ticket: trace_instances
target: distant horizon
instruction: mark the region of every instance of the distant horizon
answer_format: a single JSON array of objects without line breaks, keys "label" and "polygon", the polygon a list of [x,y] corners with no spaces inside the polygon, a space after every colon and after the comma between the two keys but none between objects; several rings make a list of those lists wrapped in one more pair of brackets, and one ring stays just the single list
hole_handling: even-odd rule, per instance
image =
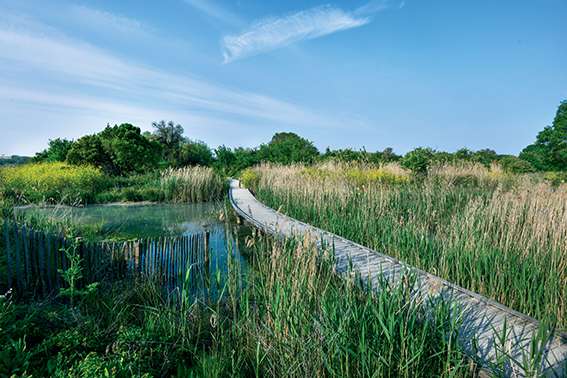
[{"label": "distant horizon", "polygon": [[150,132],[152,121],[172,120],[182,125],[188,138],[205,141],[209,146],[254,147],[267,142],[275,132],[291,131],[314,142],[318,150],[350,148],[354,150],[380,151],[390,146],[399,155],[421,146],[443,151],[491,149],[500,154],[516,154],[535,141],[538,131],[551,124],[559,103],[567,98],[567,49],[563,49],[566,26],[567,3],[560,0],[543,0],[539,2],[489,2],[459,3],[446,0],[425,3],[412,0],[357,0],[350,2],[283,2],[270,1],[172,0],[141,5],[136,0],[113,1],[55,0],[46,3],[39,0],[0,0],[0,106],[1,122],[0,155],[32,156],[47,147],[49,138],[75,139],[102,130],[106,124],[130,123]]}]

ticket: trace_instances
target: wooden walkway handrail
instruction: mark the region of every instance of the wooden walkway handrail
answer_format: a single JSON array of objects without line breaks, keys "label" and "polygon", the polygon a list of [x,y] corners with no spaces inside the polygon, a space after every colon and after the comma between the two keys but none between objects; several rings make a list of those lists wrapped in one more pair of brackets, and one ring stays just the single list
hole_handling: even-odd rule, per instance
[{"label": "wooden walkway handrail", "polygon": [[[460,287],[438,277],[356,243],[284,215],[262,204],[246,189],[241,188],[239,180],[231,180],[229,194],[230,203],[241,218],[266,233],[286,237],[302,236],[308,234],[314,236],[318,242],[318,246],[327,245],[334,246],[337,272],[344,274],[356,273],[375,286],[384,277],[395,283],[400,279],[405,272],[411,271],[416,278],[416,294],[425,297],[440,297],[457,304],[462,310],[463,319],[460,331],[461,343],[468,355],[477,361],[485,368],[490,369],[495,366],[497,355],[504,353],[508,356],[504,373],[508,376],[526,376],[522,364],[525,354],[529,355],[532,340],[537,337],[540,326],[538,321],[483,296]],[[544,345],[541,370],[545,377],[562,377],[566,374],[567,352],[567,334],[557,333],[548,336]],[[502,343],[500,339],[503,336],[507,339]]]}]

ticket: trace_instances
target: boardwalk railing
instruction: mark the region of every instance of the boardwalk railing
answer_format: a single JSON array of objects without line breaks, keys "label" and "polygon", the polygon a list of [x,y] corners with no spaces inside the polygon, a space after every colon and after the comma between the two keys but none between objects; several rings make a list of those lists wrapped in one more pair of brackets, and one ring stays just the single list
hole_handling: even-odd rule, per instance
[{"label": "boardwalk railing", "polygon": [[119,279],[138,274],[151,277],[172,285],[185,281],[188,268],[197,273],[208,274],[210,232],[202,232],[176,237],[166,237],[116,242],[109,241],[91,242],[78,239],[70,240],[59,234],[37,231],[30,227],[5,220],[2,229],[3,254],[6,267],[5,284],[19,294],[30,293],[45,295],[56,291],[64,285],[59,271],[68,269],[70,263],[65,251],[71,249],[81,257],[83,278],[79,283],[79,287],[90,283],[107,279]]}]

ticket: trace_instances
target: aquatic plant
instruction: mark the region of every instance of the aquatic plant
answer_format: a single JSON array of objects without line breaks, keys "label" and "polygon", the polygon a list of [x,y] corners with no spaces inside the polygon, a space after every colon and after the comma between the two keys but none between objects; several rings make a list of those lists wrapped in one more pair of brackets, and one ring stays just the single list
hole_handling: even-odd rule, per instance
[{"label": "aquatic plant", "polygon": [[255,169],[258,184],[253,188],[261,201],[294,217],[395,257],[541,320],[557,321],[560,327],[567,328],[567,214],[567,186],[554,187],[536,177],[504,174],[497,168],[490,169],[477,166],[445,167],[431,167],[429,176],[409,181],[402,185],[392,185],[378,182],[361,185],[344,174],[305,175],[306,167],[261,166]]},{"label": "aquatic plant", "polygon": [[171,168],[163,172],[161,176],[161,187],[166,201],[177,202],[202,202],[222,199],[225,195],[226,184],[224,180],[210,168],[206,167],[195,166],[176,169]]}]

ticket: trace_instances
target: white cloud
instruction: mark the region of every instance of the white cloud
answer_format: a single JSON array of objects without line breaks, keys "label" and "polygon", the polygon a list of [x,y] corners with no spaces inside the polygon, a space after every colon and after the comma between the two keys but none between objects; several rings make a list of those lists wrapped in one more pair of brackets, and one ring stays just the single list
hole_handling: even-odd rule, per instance
[{"label": "white cloud", "polygon": [[213,0],[183,0],[188,4],[201,12],[214,19],[216,19],[226,24],[239,27],[243,24],[243,21],[236,15],[224,8],[219,5]]},{"label": "white cloud", "polygon": [[137,20],[126,17],[105,11],[88,7],[83,5],[72,5],[69,11],[69,15],[72,19],[79,20],[83,25],[87,24],[99,30],[107,30],[109,29],[114,32],[131,35],[145,35],[150,31],[148,26]]},{"label": "white cloud", "polygon": [[[283,128],[292,129],[307,125],[315,128],[342,127],[341,123],[331,117],[327,118],[295,104],[260,94],[229,88],[187,75],[174,74],[131,62],[90,44],[69,38],[59,33],[51,33],[48,28],[29,30],[0,24],[0,114],[8,115],[17,122],[28,121],[30,125],[39,119],[44,127],[48,123],[59,126],[64,125],[73,129],[73,133],[88,133],[97,119],[99,128],[110,122],[134,121],[149,125],[151,121],[163,118],[174,118],[202,131],[201,137],[213,142],[221,142],[228,134],[230,139],[236,141],[240,131],[252,139],[264,133]],[[16,139],[0,140],[0,150],[17,147]],[[60,136],[53,128],[51,137]],[[30,148],[27,141],[24,148]]]},{"label": "white cloud", "polygon": [[358,16],[351,12],[346,12],[340,9],[326,5],[275,18],[268,18],[260,20],[238,35],[229,35],[224,37],[222,42],[224,59],[225,63],[246,57],[269,51],[292,44],[301,40],[317,38],[340,31],[362,26],[370,22],[370,18],[363,16]]}]

